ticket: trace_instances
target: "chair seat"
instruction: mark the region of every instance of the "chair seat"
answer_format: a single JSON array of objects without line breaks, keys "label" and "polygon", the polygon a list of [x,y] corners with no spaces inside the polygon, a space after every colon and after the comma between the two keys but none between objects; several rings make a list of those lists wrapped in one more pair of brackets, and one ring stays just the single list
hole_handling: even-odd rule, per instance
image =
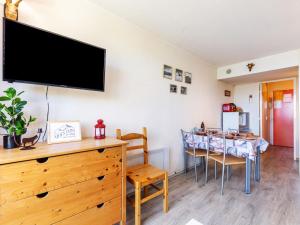
[{"label": "chair seat", "polygon": [[130,183],[134,184],[137,182],[138,182],[142,185],[140,186],[143,187],[161,180],[164,180],[166,172],[165,170],[162,170],[151,165],[147,164],[140,164],[135,166],[129,167],[127,169],[127,179]]},{"label": "chair seat", "polygon": [[[196,156],[197,157],[206,157],[207,155],[207,150],[203,149],[197,149],[195,150]],[[192,156],[194,156],[194,151],[193,149],[189,149],[185,151],[186,153]],[[210,150],[209,154],[210,156],[213,155],[220,155],[220,153],[211,152]]]},{"label": "chair seat", "polygon": [[[241,158],[231,155],[226,155],[225,160],[225,165],[234,165],[245,164],[246,162],[247,161],[243,158]],[[219,155],[210,155],[209,158],[216,161],[221,164],[223,163],[223,154]]]},{"label": "chair seat", "polygon": [[[207,155],[207,150],[201,149],[196,149],[195,152],[196,157],[203,157]],[[185,151],[187,154],[194,156],[194,151],[193,149],[189,149]]]}]

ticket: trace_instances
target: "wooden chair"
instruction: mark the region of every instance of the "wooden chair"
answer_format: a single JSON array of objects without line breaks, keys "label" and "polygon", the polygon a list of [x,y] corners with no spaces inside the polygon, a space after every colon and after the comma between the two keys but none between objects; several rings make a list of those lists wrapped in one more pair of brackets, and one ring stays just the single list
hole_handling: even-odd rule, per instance
[{"label": "wooden chair", "polygon": [[197,159],[198,157],[203,164],[205,169],[205,165],[204,164],[206,160],[205,159],[207,155],[206,147],[205,146],[202,148],[196,148],[195,143],[194,136],[194,132],[187,132],[181,129],[181,131],[183,143],[185,166],[185,173],[187,173],[188,161],[188,156],[194,157],[193,158],[194,167],[195,175],[195,181],[198,182],[197,163]]},{"label": "wooden chair", "polygon": [[[135,191],[135,199],[134,203],[129,197],[128,199],[135,209],[135,225],[141,225],[141,205],[146,202],[160,195],[163,195],[163,211],[166,213],[168,210],[168,175],[167,171],[162,170],[153,166],[149,164],[148,156],[147,133],[146,128],[143,128],[143,134],[135,133],[130,133],[125,135],[121,135],[121,130],[117,128],[116,132],[117,138],[121,140],[128,141],[142,140],[143,143],[140,145],[130,145],[127,147],[127,151],[139,150],[143,150],[144,158],[144,163],[127,168],[127,181],[134,185]],[[148,187],[150,186],[157,190],[155,193],[148,195]],[[163,188],[160,188],[154,184],[160,181],[164,182],[163,183]],[[144,194],[143,199],[141,195],[143,188],[144,190]]]},{"label": "wooden chair", "polygon": [[[221,195],[223,195],[224,191],[224,184],[225,166],[227,170],[227,180],[228,182],[229,173],[229,169],[232,167],[230,166],[246,164],[246,160],[243,158],[241,158],[231,155],[228,154],[226,144],[225,133],[222,133],[220,137],[220,135],[218,135],[218,138],[222,138],[222,140],[223,154],[217,155],[218,154],[209,155],[208,154],[207,159],[211,159],[211,160],[215,161],[215,179],[216,177],[216,163],[218,163],[222,165],[222,172],[221,191]],[[210,146],[210,144],[208,144],[208,149]],[[213,135],[210,135],[210,139]],[[207,175],[206,178],[207,180]]]}]

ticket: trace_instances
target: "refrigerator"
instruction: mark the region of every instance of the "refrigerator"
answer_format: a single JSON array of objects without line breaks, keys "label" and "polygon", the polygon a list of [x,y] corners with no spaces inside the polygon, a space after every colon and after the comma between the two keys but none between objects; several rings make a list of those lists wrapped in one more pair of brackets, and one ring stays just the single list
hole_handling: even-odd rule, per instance
[{"label": "refrigerator", "polygon": [[250,131],[249,122],[249,113],[247,112],[223,112],[222,121],[222,130],[225,132],[229,130],[236,130],[240,132],[248,132]]}]

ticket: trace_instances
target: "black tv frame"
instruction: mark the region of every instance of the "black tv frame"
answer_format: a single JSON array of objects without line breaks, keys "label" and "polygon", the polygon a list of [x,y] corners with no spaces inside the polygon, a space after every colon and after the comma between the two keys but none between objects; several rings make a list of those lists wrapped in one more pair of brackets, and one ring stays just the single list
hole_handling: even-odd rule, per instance
[{"label": "black tv frame", "polygon": [[[21,83],[32,84],[48,86],[56,87],[60,87],[76,89],[87,90],[103,92],[105,91],[105,86],[106,56],[106,49],[87,43],[79,40],[64,36],[60,34],[43,29],[39,28],[23,23],[16,21],[11,20],[7,18],[3,17],[3,21],[2,19],[3,25],[3,40],[2,47],[3,45],[2,54],[2,80],[11,83],[16,82]],[[50,34],[54,35],[73,41],[93,47],[104,51],[104,65],[102,77],[103,77],[103,90],[90,88],[77,87],[73,86],[65,85],[60,85],[48,83],[38,82],[33,82],[21,80],[16,80],[8,79],[4,77],[5,71],[5,27],[7,19],[9,21],[15,22],[40,31],[46,32]]]}]

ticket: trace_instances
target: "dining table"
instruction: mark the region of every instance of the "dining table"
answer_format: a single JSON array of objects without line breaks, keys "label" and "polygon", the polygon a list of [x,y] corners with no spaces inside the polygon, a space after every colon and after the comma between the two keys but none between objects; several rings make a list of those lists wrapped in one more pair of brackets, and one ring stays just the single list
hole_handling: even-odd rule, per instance
[{"label": "dining table", "polygon": [[191,147],[195,146],[195,148],[205,149],[209,149],[215,152],[223,153],[226,148],[226,154],[230,154],[235,156],[244,158],[246,159],[245,182],[245,187],[244,191],[247,195],[251,193],[251,178],[253,162],[255,166],[254,176],[255,182],[260,182],[261,178],[261,154],[266,151],[267,151],[269,143],[261,137],[256,136],[248,137],[243,136],[239,137],[227,138],[225,137],[225,149],[224,147],[224,137],[217,135],[204,135],[195,133],[195,134],[191,136],[188,142]]}]

